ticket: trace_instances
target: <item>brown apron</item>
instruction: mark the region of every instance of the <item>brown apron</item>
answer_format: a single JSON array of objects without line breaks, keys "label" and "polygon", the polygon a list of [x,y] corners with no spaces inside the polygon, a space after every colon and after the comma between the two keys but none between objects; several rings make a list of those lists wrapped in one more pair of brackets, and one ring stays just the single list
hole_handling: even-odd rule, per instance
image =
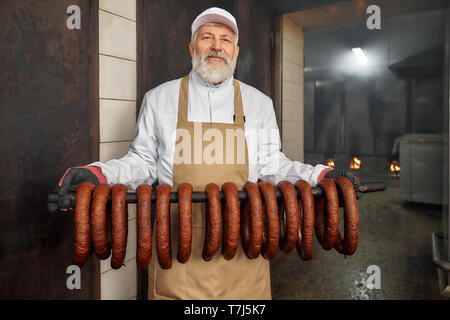
[{"label": "brown apron", "polygon": [[[148,295],[149,299],[271,299],[270,277],[269,262],[261,257],[250,260],[244,254],[241,244],[234,258],[228,261],[223,258],[220,249],[211,261],[206,262],[202,259],[205,231],[205,203],[192,203],[193,226],[191,255],[187,263],[181,264],[175,259],[178,248],[178,213],[176,204],[171,205],[170,223],[171,227],[172,268],[167,270],[161,269],[157,260],[155,247],[153,247],[154,256],[149,267],[149,282]],[[235,119],[233,124],[217,123],[200,123],[188,122],[188,91],[189,75],[182,79],[181,84],[178,109],[177,139],[179,143],[179,132],[189,132],[192,139],[190,144],[192,161],[188,163],[181,163],[180,159],[186,150],[182,152],[175,151],[173,171],[173,186],[172,191],[176,191],[178,185],[184,182],[192,183],[194,191],[204,191],[206,184],[213,182],[220,187],[226,182],[233,182],[241,191],[248,178],[248,157],[245,139],[243,107],[239,83],[234,79],[234,97]],[[216,160],[220,157],[224,162],[210,164],[211,160],[205,159],[200,163],[194,159],[195,149],[203,154],[207,154],[211,149],[212,142],[203,143],[204,135],[206,129],[212,129],[212,133],[220,131],[223,139],[215,139],[214,144],[221,141],[224,145],[226,135],[233,131],[236,138],[233,145],[223,146],[223,152],[210,152]],[[237,154],[237,149],[239,145],[238,141],[243,141],[243,150],[244,156]],[[203,129],[202,134],[198,134],[199,128]],[[229,159],[234,158],[234,161],[227,161],[227,154]],[[230,158],[230,152],[234,152]]]}]

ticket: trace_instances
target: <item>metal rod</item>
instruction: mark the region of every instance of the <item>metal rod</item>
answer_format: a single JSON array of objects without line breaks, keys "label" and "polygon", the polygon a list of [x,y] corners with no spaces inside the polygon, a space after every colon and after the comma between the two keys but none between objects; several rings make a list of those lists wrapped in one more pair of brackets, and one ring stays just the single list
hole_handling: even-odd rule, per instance
[{"label": "metal rod", "polygon": [[[55,193],[50,193],[48,197],[48,208],[50,212],[54,212],[60,209],[67,209],[75,207],[75,201],[76,197],[75,192],[69,192],[64,198]],[[357,191],[364,193],[383,191],[387,188],[385,182],[372,182],[370,183],[361,184]],[[196,203],[201,202],[207,202],[207,197],[205,192],[193,192],[192,197],[192,202]],[[137,203],[137,196],[135,192],[128,192],[126,199],[127,203],[133,204]],[[322,195],[324,191],[319,187],[313,187],[312,190],[313,195],[317,197]],[[170,203],[178,203],[178,196],[176,192],[172,192],[170,196]],[[238,196],[240,201],[248,199],[245,191],[239,191]],[[278,188],[275,188],[277,199],[282,199],[282,194]],[[152,196],[152,202],[156,202],[156,190],[154,190]],[[224,196],[223,192],[220,192],[220,199],[224,201]],[[111,201],[111,196],[109,196],[107,201]],[[297,190],[297,196],[300,197],[300,195]]]},{"label": "metal rod", "polygon": [[435,264],[440,268],[448,272],[450,272],[450,261],[444,260],[441,256],[441,252],[439,244],[439,239],[445,239],[443,234],[438,232],[434,232],[433,231],[431,241],[432,239],[432,259]]},{"label": "metal rod", "polygon": [[446,274],[450,272],[450,261],[444,259],[441,255],[441,249],[439,244],[439,240],[446,240],[443,233],[437,232],[433,232],[431,237],[432,251],[432,261],[436,264],[438,273],[438,282],[441,295],[445,296],[450,297],[450,284],[447,278]]}]

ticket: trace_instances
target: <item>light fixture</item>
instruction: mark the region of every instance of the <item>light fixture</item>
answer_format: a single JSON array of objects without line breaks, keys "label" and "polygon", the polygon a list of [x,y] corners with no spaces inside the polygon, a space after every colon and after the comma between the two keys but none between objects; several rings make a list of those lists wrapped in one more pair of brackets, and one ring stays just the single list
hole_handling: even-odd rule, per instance
[{"label": "light fixture", "polygon": [[366,65],[368,62],[368,60],[366,56],[361,48],[357,47],[358,48],[352,48],[352,50],[355,55],[360,63]]}]

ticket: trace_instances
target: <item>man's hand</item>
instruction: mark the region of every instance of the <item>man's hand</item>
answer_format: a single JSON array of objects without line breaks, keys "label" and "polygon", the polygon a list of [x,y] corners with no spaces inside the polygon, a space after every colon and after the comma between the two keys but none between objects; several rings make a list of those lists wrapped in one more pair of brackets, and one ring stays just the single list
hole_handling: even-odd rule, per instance
[{"label": "man's hand", "polygon": [[[60,180],[56,188],[55,192],[57,192],[59,196],[63,197],[67,195],[69,191],[76,191],[79,185],[85,182],[90,182],[96,185],[100,183],[106,183],[106,179],[103,175],[100,168],[96,166],[85,166],[81,167],[73,167],[68,169]],[[71,205],[66,203],[61,203],[61,205],[63,208]],[[68,211],[65,209],[60,209],[63,211]]]},{"label": "man's hand", "polygon": [[57,189],[58,194],[62,197],[67,195],[68,191],[76,191],[76,190],[80,184],[86,182],[90,182],[94,184],[99,184],[99,180],[97,176],[87,167],[74,167],[68,169],[64,175],[60,180],[58,184]]},{"label": "man's hand", "polygon": [[346,178],[352,183],[355,190],[357,199],[360,199],[362,196],[361,192],[357,191],[358,190],[360,186],[360,182],[359,178],[355,176],[346,170],[337,168],[330,171],[329,171],[325,174],[325,178],[332,179],[338,176],[341,176]]}]

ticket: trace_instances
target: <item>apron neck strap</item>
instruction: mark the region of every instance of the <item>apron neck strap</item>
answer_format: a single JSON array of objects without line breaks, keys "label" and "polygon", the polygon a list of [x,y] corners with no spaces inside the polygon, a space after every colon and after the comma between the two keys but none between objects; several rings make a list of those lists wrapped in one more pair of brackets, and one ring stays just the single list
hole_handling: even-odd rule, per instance
[{"label": "apron neck strap", "polygon": [[[183,77],[181,81],[180,91],[179,95],[178,112],[178,122],[187,122],[188,116],[188,98],[189,78],[189,74],[188,76]],[[235,114],[234,119],[234,123],[242,125],[244,124],[244,119],[242,99],[240,88],[240,86],[237,80],[233,78],[234,94],[234,110]]]},{"label": "apron neck strap", "polygon": [[240,89],[240,85],[236,79],[233,79],[234,91],[234,109],[235,115],[234,120],[236,125],[237,124],[243,125],[245,121],[245,117],[243,111],[243,106],[241,93]]},{"label": "apron neck strap", "polygon": [[178,114],[178,122],[187,122],[188,116],[187,118],[188,106],[188,93],[189,79],[189,75],[183,77],[181,81],[180,91],[179,93]]}]

